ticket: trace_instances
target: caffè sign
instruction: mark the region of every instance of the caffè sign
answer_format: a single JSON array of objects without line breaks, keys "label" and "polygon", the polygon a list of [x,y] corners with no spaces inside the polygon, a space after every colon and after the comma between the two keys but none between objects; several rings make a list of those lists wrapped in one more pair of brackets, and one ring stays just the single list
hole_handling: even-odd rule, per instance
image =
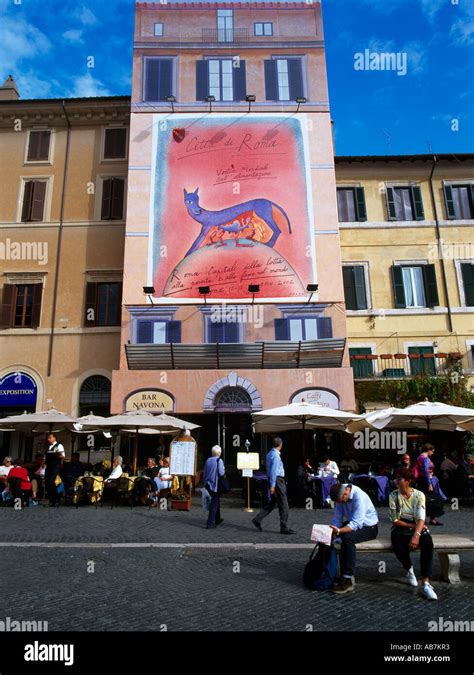
[{"label": "caff\u00e8 sign", "polygon": [[143,390],[130,395],[126,400],[126,412],[134,412],[143,410],[154,413],[171,412],[174,410],[174,401],[172,397],[165,392],[153,390]]},{"label": "caff\u00e8 sign", "polygon": [[294,403],[299,403],[304,400],[305,402],[319,405],[325,407],[329,407],[335,409],[340,409],[339,399],[337,395],[329,391],[321,389],[306,389],[299,392],[293,396],[291,402]]}]

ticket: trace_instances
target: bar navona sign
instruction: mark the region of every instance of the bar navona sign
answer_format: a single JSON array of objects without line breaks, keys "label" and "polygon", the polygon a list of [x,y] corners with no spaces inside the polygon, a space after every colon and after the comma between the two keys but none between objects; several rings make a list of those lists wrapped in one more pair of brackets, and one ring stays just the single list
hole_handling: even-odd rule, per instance
[{"label": "bar navona sign", "polygon": [[154,413],[169,412],[174,412],[174,399],[168,394],[166,392],[154,390],[143,390],[130,395],[126,400],[126,412],[138,411],[143,410]]}]

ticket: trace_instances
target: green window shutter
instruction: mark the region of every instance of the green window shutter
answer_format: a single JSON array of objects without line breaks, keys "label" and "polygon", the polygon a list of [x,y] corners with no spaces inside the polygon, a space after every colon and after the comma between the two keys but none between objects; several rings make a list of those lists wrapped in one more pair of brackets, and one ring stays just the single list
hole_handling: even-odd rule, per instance
[{"label": "green window shutter", "polygon": [[357,219],[360,223],[367,220],[367,214],[365,198],[365,191],[363,187],[355,187],[355,195],[356,207]]},{"label": "green window shutter", "polygon": [[[373,370],[373,362],[370,360],[354,360],[350,357],[350,362],[353,369],[354,378],[363,378],[372,377],[374,373]],[[372,352],[370,348],[349,348],[349,356],[364,355],[371,354]]]},{"label": "green window shutter", "polygon": [[45,203],[47,182],[43,181],[34,181],[33,188],[33,192],[31,206],[31,222],[42,222],[44,219],[44,211]]},{"label": "green window shutter", "polygon": [[474,305],[474,264],[470,263],[461,263],[461,269],[464,291],[465,298],[465,302],[466,306],[473,307]]},{"label": "green window shutter", "polygon": [[421,192],[421,188],[418,186],[412,186],[411,191],[414,210],[415,216],[415,220],[419,221],[420,220],[424,220],[425,216],[424,215],[424,211]]},{"label": "green window shutter", "polygon": [[343,266],[343,278],[345,301],[347,310],[357,310],[357,303],[356,299],[354,277],[353,273],[354,267],[352,266]]},{"label": "green window shutter", "polygon": [[112,195],[114,179],[107,179],[103,181],[102,205],[101,214],[101,220],[107,220],[111,219],[112,203]]},{"label": "green window shutter", "polygon": [[452,187],[448,185],[443,186],[445,201],[446,211],[448,219],[455,219],[456,217],[455,207],[452,192]]},{"label": "green window shutter", "polygon": [[34,185],[34,181],[25,181],[23,202],[22,215],[22,222],[30,222],[31,216],[31,210],[33,195]]},{"label": "green window shutter", "polygon": [[387,207],[389,220],[397,220],[394,197],[394,190],[390,187],[386,187],[386,193]]},{"label": "green window shutter", "polygon": [[393,265],[391,269],[394,295],[395,303],[395,308],[406,308],[406,303],[402,272],[402,266]]},{"label": "green window shutter", "polygon": [[422,265],[423,273],[426,299],[427,307],[434,307],[439,305],[439,299],[437,287],[435,266],[434,264]]},{"label": "green window shutter", "polygon": [[[429,375],[434,376],[436,373],[435,358],[422,358],[418,359],[409,359],[410,365],[410,370],[412,375]],[[422,346],[418,347],[408,347],[408,354],[429,354],[433,353],[433,347]]]},{"label": "green window shutter", "polygon": [[469,196],[470,214],[470,218],[474,220],[474,184],[469,185]]},{"label": "green window shutter", "polygon": [[358,265],[353,267],[354,276],[356,301],[357,309],[367,309],[367,296],[365,279],[364,268],[362,265]]},{"label": "green window shutter", "polygon": [[42,301],[43,288],[43,284],[35,284],[33,287],[33,302],[32,315],[31,328],[37,328],[40,326]]}]

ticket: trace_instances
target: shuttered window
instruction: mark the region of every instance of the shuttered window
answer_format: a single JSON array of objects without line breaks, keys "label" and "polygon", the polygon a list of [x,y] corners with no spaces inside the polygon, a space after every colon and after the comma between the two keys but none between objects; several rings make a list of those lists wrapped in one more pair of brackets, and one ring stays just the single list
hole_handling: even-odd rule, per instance
[{"label": "shuttered window", "polygon": [[448,219],[474,219],[474,185],[444,185],[444,191],[446,210]]},{"label": "shuttered window", "polygon": [[118,282],[92,282],[86,284],[86,301],[84,325],[88,327],[97,326],[119,326],[121,322],[122,284]]},{"label": "shuttered window", "polygon": [[389,220],[403,221],[424,220],[424,211],[420,186],[407,186],[405,187],[386,187],[387,208],[389,217]]},{"label": "shuttered window", "polygon": [[143,101],[148,102],[165,101],[168,96],[175,95],[173,84],[173,59],[167,58],[153,58],[145,58],[144,73],[144,85],[143,90],[144,94]]},{"label": "shuttered window", "polygon": [[373,364],[372,360],[359,359],[353,358],[362,355],[368,355],[372,354],[371,348],[349,348],[349,354],[351,367],[353,368],[353,374],[355,379],[372,377],[374,373],[373,370]]},{"label": "shuttered window", "polygon": [[27,157],[27,162],[46,162],[49,160],[51,140],[51,130],[34,130],[30,132],[29,137]]},{"label": "shuttered window", "polygon": [[433,307],[439,305],[439,297],[437,287],[435,266],[433,264],[416,266],[398,265],[392,266],[392,278],[396,308],[419,307]]},{"label": "shuttered window", "polygon": [[409,359],[411,375],[427,375],[434,376],[436,373],[435,358],[424,358],[423,354],[433,354],[433,348],[428,346],[416,346],[408,348],[408,353],[413,355],[417,354],[421,355],[421,358]]},{"label": "shuttered window", "polygon": [[474,263],[461,263],[461,270],[466,306],[470,307],[474,307]]},{"label": "shuttered window", "polygon": [[361,222],[367,220],[367,216],[365,198],[365,192],[363,187],[357,187],[353,188],[337,188],[338,210],[339,222]]},{"label": "shuttered window", "polygon": [[112,128],[105,130],[104,159],[108,160],[125,159],[127,155],[127,128]]},{"label": "shuttered window", "polygon": [[37,284],[5,284],[3,290],[1,318],[1,324],[2,328],[36,328],[40,325],[43,285],[39,283]]},{"label": "shuttered window", "polygon": [[181,333],[182,325],[181,321],[167,320],[139,320],[137,324],[137,344],[158,344],[181,343]]},{"label": "shuttered window", "polygon": [[31,180],[24,183],[24,190],[21,222],[43,222],[44,218],[47,184],[47,180]]},{"label": "shuttered window", "polygon": [[332,338],[332,321],[330,317],[289,317],[281,319],[275,319],[275,340],[281,340],[302,341]]},{"label": "shuttered window", "polygon": [[238,343],[241,341],[240,332],[240,324],[237,322],[218,322],[208,319],[207,326],[207,343]]},{"label": "shuttered window", "polygon": [[297,57],[281,59],[279,58],[264,61],[265,78],[266,96],[266,100],[273,101],[294,101],[300,97],[304,97],[303,72],[302,59]]},{"label": "shuttered window", "polygon": [[124,216],[125,181],[124,178],[110,178],[103,181],[102,201],[101,212],[101,220],[123,220]]},{"label": "shuttered window", "polygon": [[368,305],[367,300],[367,292],[365,278],[365,271],[363,265],[343,265],[343,277],[346,308],[348,310],[356,310],[367,309]]},{"label": "shuttered window", "polygon": [[196,101],[204,101],[207,96],[214,96],[216,101],[244,101],[247,95],[246,78],[246,62],[242,59],[237,60],[216,58],[196,61]]}]

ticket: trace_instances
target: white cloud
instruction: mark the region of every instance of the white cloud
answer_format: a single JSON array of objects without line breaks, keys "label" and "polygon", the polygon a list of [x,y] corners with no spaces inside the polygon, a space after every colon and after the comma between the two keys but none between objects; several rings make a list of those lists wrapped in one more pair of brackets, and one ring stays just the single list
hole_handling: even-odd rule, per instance
[{"label": "white cloud", "polygon": [[51,43],[45,34],[22,18],[17,18],[13,19],[5,16],[2,19],[1,30],[0,53],[0,62],[4,71],[15,75],[14,70],[18,72],[21,68],[21,64],[24,60],[42,56],[51,50]]},{"label": "white cloud", "polygon": [[17,83],[21,99],[52,98],[61,96],[61,85],[57,80],[53,79],[46,80],[39,77],[31,70],[27,70],[26,72],[21,72],[15,79]]},{"label": "white cloud", "polygon": [[106,88],[100,80],[93,77],[92,73],[87,73],[84,75],[79,76],[74,80],[73,87],[66,95],[68,97],[85,97],[108,96],[110,95],[110,91]]},{"label": "white cloud", "polygon": [[62,35],[63,39],[67,42],[73,44],[81,44],[84,42],[83,35],[83,30],[72,29],[72,30],[65,31]]},{"label": "white cloud", "polygon": [[463,46],[474,45],[474,19],[464,18],[460,18],[455,21],[451,28],[450,35],[454,43]]},{"label": "white cloud", "polygon": [[83,5],[77,9],[75,14],[83,26],[93,26],[98,25],[99,21],[95,15],[90,9]]}]

